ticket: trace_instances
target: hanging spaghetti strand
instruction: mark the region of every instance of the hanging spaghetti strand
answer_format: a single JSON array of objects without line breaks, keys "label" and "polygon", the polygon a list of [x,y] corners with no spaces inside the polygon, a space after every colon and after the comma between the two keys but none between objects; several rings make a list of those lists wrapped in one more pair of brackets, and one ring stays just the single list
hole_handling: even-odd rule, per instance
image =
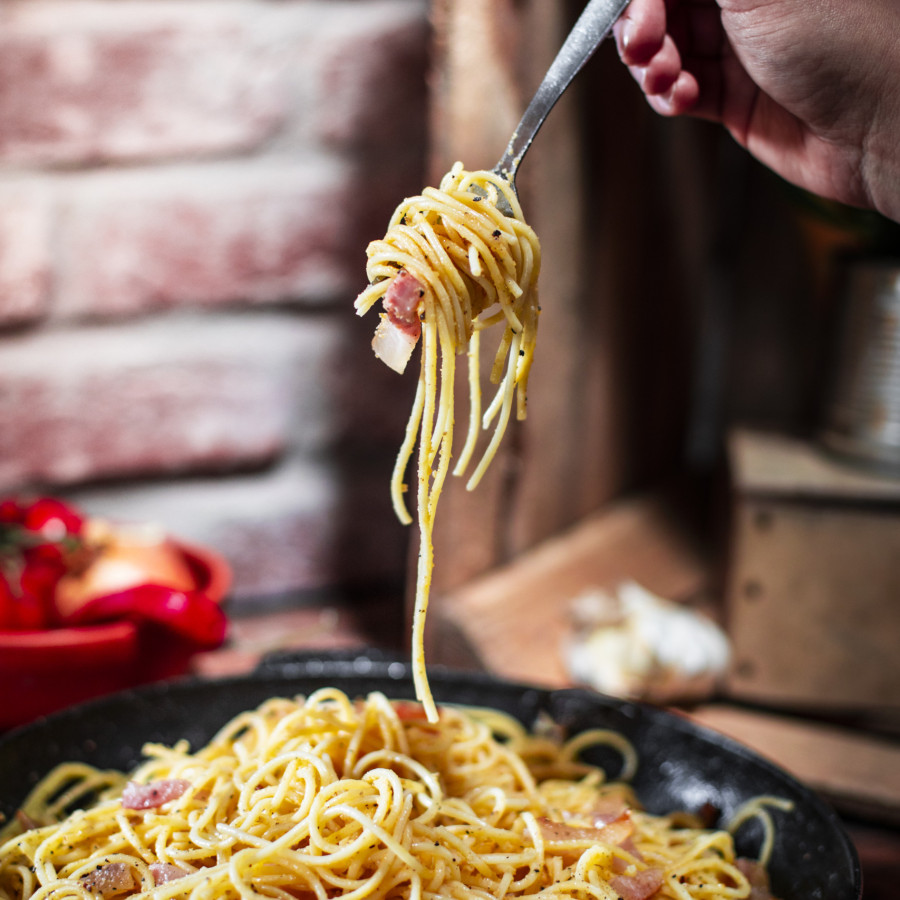
[{"label": "hanging spaghetti strand", "polygon": [[[398,518],[407,525],[412,519],[404,501],[409,463],[418,442],[417,508],[420,537],[412,641],[417,693],[433,722],[438,716],[428,685],[424,654],[424,624],[432,577],[434,516],[453,448],[455,356],[464,352],[468,355],[470,407],[467,437],[452,474],[462,477],[477,454],[481,431],[489,431],[488,441],[465,486],[471,491],[480,482],[499,449],[514,406],[518,420],[526,417],[527,387],[537,334],[540,246],[534,231],[525,223],[517,196],[507,181],[488,171],[466,171],[458,162],[442,180],[439,189],[426,187],[420,196],[405,199],[396,209],[384,238],[372,242],[367,249],[369,286],[357,297],[355,308],[361,316],[382,300],[383,309],[373,344],[377,356],[402,373],[417,343],[421,341],[419,383],[415,400],[391,479],[391,496]],[[488,330],[499,332],[490,378],[497,386],[494,399],[482,415],[480,350]],[[510,216],[500,210],[501,202],[512,211]]]}]

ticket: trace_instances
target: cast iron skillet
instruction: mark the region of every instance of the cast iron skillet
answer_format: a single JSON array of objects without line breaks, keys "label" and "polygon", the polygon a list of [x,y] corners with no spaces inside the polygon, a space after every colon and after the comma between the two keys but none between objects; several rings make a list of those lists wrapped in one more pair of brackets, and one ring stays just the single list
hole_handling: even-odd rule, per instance
[{"label": "cast iron skillet", "polygon": [[[573,732],[590,727],[613,727],[626,735],[639,751],[640,765],[633,782],[640,800],[652,812],[662,813],[676,809],[697,810],[708,802],[720,810],[723,823],[747,799],[764,793],[792,799],[796,808],[789,814],[774,812],[778,831],[770,867],[773,891],[782,900],[860,900],[861,874],[856,852],[832,810],[793,778],[737,743],[660,709],[617,700],[579,689],[550,691],[501,681],[480,673],[435,670],[430,677],[436,701],[486,706],[504,710],[530,725],[541,710]],[[335,686],[355,697],[376,689],[398,700],[415,696],[408,663],[375,651],[276,655],[269,658],[252,674],[224,679],[169,682],[120,693],[60,712],[17,730],[0,739],[0,810],[9,817],[36,781],[58,761],[82,760],[98,766],[128,770],[138,762],[145,741],[173,742],[186,737],[194,748],[202,745],[230,718],[271,696],[304,694],[323,686]],[[756,856],[762,831],[752,820],[740,829],[736,839],[739,855]],[[614,777],[620,763],[613,753],[594,757]]]}]

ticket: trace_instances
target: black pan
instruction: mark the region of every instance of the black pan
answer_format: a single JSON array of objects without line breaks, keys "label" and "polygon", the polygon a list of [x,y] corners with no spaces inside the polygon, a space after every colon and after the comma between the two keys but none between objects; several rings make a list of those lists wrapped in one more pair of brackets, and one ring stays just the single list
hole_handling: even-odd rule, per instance
[{"label": "black pan", "polygon": [[[790,814],[775,813],[777,832],[770,868],[774,893],[783,900],[860,900],[861,874],[857,855],[835,814],[821,799],[784,772],[737,743],[674,714],[656,708],[608,698],[586,690],[546,690],[510,683],[479,673],[434,670],[430,680],[437,701],[491,707],[505,711],[530,725],[541,710],[573,732],[590,727],[612,727],[629,737],[640,754],[640,765],[633,781],[638,796],[649,811],[660,814],[677,808],[695,811],[709,803],[719,810],[724,823],[747,798],[769,793],[792,800],[796,807]],[[225,679],[168,682],[113,695],[54,714],[0,738],[0,811],[10,816],[36,781],[57,762],[79,759],[101,767],[131,769],[138,761],[145,741],[171,743],[186,737],[194,748],[206,743],[228,719],[272,696],[308,693],[321,686],[334,686],[355,697],[376,689],[398,700],[414,696],[409,664],[375,651],[273,655],[252,674]],[[740,855],[756,856],[762,831],[753,820],[739,830],[736,842]],[[599,754],[593,759],[615,774],[619,760]]]}]

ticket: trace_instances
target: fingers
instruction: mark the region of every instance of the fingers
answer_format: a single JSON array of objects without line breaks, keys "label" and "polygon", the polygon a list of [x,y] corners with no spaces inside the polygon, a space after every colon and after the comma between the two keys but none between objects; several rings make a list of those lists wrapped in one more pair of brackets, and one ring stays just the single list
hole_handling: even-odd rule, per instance
[{"label": "fingers", "polygon": [[696,115],[700,91],[697,79],[692,73],[682,70],[666,91],[655,95],[647,95],[647,101],[651,108],[661,115],[670,116],[676,116],[690,113]]},{"label": "fingers", "polygon": [[628,66],[645,66],[661,49],[666,33],[666,12],[664,0],[632,0],[614,27],[614,34],[622,61]]},{"label": "fingers", "polygon": [[672,38],[667,34],[660,49],[645,66],[630,67],[633,73],[645,94],[649,96],[655,96],[667,93],[673,85],[682,71],[682,61],[681,56]]},{"label": "fingers", "polygon": [[[703,57],[717,49],[717,40],[722,30],[715,31],[712,15],[718,15],[715,4],[691,3],[689,7],[690,15],[686,17],[684,8],[674,0],[632,0],[617,24],[614,32],[620,57],[626,65],[646,96],[649,104],[654,110],[663,115],[679,115],[693,111],[699,99],[700,89],[697,77],[685,69],[684,52],[695,53],[698,49]],[[701,26],[695,35],[692,27],[686,27],[687,18],[693,21],[700,13]]]}]

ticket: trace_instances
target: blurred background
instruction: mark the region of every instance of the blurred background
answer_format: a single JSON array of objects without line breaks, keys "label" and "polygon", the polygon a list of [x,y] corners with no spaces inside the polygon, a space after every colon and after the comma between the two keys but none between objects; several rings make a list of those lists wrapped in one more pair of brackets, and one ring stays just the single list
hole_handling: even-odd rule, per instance
[{"label": "blurred background", "polygon": [[[470,169],[493,166],[582,3],[525,0],[6,0],[0,14],[0,493],[60,495],[95,517],[154,523],[185,540],[214,548],[232,567],[230,642],[199,665],[207,673],[227,671],[272,648],[372,643],[402,649],[408,644],[408,573],[416,536],[394,520],[387,482],[411,403],[414,377],[398,377],[376,361],[368,346],[375,319],[355,317],[351,302],[365,283],[365,246],[383,233],[394,206],[461,160]],[[716,621],[732,652],[709,719],[746,738],[760,733],[759,711],[841,730],[804,732],[803,753],[837,739],[832,770],[812,775],[847,803],[900,821],[896,747],[900,709],[900,562],[900,240],[894,223],[797,192],[756,164],[715,126],[653,116],[607,41],[548,120],[518,176],[523,208],[543,241],[542,320],[526,423],[516,429],[476,494],[451,484],[438,513],[429,660],[553,683],[571,682],[572,603],[585,591],[630,581]],[[866,761],[852,786],[836,785],[834,772],[861,753]]]},{"label": "blurred background", "polygon": [[392,524],[383,484],[407,410],[410,387],[384,371],[368,350],[372,322],[358,322],[349,304],[364,283],[365,245],[385,224],[399,197],[420,189],[424,177],[429,41],[425,2],[68,2],[3,3],[0,13],[0,319],[2,323],[0,483],[7,493],[36,489],[64,494],[90,511],[116,518],[158,521],[179,534],[220,548],[233,564],[235,607],[266,597],[352,583],[396,582],[407,535]]}]

